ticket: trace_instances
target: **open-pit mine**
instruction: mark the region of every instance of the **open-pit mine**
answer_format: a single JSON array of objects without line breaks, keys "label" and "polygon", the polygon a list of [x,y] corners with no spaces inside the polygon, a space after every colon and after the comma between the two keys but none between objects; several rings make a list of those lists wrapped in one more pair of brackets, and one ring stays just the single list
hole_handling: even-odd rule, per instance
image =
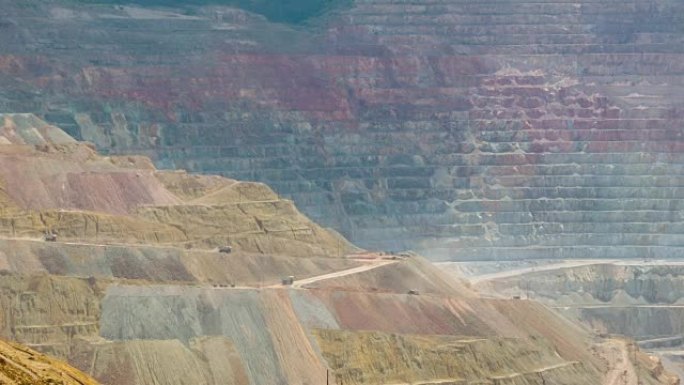
[{"label": "open-pit mine", "polygon": [[675,0],[0,0],[0,385],[678,385],[684,371],[684,1]]},{"label": "open-pit mine", "polygon": [[76,141],[60,129],[30,114],[3,114],[0,135],[0,175],[2,179],[0,221],[0,332],[2,336],[66,361],[104,384],[429,384],[607,384],[620,357],[627,357],[618,364],[643,384],[677,384],[676,378],[664,370],[660,361],[618,338],[597,334],[536,301],[483,297],[467,281],[450,275],[414,253],[370,252],[353,246],[335,232],[318,226],[263,184],[156,169],[148,158],[129,156],[100,156],[91,144]]}]

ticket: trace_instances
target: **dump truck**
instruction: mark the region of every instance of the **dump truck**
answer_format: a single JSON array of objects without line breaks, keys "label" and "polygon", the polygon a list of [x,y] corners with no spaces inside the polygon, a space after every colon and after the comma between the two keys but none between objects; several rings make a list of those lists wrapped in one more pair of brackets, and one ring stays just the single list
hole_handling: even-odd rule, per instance
[{"label": "dump truck", "polygon": [[57,240],[57,235],[53,233],[45,233],[44,236],[44,241],[49,242],[56,242]]}]

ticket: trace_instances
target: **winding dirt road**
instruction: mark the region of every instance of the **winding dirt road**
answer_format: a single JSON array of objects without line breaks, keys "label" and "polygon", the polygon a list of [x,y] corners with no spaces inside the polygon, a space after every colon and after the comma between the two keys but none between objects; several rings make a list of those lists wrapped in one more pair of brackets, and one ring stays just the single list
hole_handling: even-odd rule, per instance
[{"label": "winding dirt road", "polygon": [[473,276],[468,278],[473,285],[481,282],[512,277],[525,274],[539,272],[550,271],[560,269],[577,267],[601,264],[610,264],[618,262],[620,260],[576,260],[572,261],[565,261],[546,265],[529,267],[511,270],[507,270],[489,274],[485,274],[477,276]]},{"label": "winding dirt road", "polygon": [[382,260],[380,261],[374,261],[367,264],[349,269],[322,275],[294,281],[292,287],[297,288],[301,288],[307,285],[324,280],[336,278],[360,273],[378,268],[384,266],[400,262],[393,260]]}]

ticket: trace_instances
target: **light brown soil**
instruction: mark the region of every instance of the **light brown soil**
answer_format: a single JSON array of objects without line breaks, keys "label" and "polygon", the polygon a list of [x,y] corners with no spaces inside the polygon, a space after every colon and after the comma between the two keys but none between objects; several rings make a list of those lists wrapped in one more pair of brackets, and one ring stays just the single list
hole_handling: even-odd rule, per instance
[{"label": "light brown soil", "polygon": [[7,385],[95,385],[98,383],[88,376],[60,361],[53,359],[17,344],[0,341],[0,384]]}]

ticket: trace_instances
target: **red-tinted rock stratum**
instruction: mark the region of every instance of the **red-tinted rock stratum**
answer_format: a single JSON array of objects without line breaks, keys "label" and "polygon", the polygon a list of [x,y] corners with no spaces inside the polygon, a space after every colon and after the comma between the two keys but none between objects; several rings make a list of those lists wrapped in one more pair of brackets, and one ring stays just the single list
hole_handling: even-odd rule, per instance
[{"label": "red-tinted rock stratum", "polygon": [[337,229],[361,246],[392,250],[411,248],[438,259],[618,257],[681,257],[684,240],[682,154],[684,149],[682,99],[684,64],[684,4],[675,0],[594,1],[454,0],[360,0],[298,26],[274,23],[259,15],[223,6],[162,7],[3,0],[0,21],[0,110],[33,113],[110,153],[143,153],[151,156],[157,166],[220,174],[239,179],[264,181],[293,201],[314,219]]}]

